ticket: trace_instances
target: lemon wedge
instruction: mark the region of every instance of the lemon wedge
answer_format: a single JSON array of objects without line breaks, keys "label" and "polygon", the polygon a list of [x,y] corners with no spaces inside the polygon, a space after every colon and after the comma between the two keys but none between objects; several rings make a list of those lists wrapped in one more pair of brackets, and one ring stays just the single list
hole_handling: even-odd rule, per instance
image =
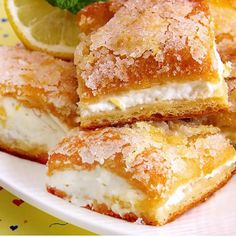
[{"label": "lemon wedge", "polygon": [[79,30],[76,21],[76,16],[69,12],[52,6],[45,0],[4,0],[5,8],[10,22],[14,30],[19,38],[26,47],[32,50],[38,50],[46,52],[54,56],[59,57],[65,59],[72,59],[73,57],[76,45],[79,43]]}]

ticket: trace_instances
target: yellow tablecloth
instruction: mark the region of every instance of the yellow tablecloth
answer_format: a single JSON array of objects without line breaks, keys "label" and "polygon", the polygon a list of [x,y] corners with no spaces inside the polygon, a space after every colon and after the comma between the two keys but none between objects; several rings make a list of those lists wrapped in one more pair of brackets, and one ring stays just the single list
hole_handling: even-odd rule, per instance
[{"label": "yellow tablecloth", "polygon": [[[72,235],[91,235],[92,233],[88,231],[79,228],[64,222],[45,213],[37,209],[22,201],[5,190],[0,187],[0,235],[17,234],[30,235],[39,235],[43,234],[48,235],[61,235],[65,234]],[[4,11],[3,4],[3,0],[0,0],[0,45],[14,45],[19,42],[8,22]]]}]

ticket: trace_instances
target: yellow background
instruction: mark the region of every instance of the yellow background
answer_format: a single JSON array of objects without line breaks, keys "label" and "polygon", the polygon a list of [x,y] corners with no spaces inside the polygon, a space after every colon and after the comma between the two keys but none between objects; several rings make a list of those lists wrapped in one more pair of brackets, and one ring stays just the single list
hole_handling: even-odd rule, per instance
[{"label": "yellow background", "polygon": [[[22,203],[22,204],[18,206],[12,202],[19,199],[5,190],[0,188],[0,235],[9,235],[7,234],[16,235],[20,234],[27,235],[43,235],[41,234],[50,235],[61,235],[65,234],[72,235],[87,235],[92,233],[69,224],[55,218],[33,207],[26,203]],[[0,45],[14,45],[19,42],[13,31],[10,26],[6,18],[3,6],[3,0],[0,0]]]}]

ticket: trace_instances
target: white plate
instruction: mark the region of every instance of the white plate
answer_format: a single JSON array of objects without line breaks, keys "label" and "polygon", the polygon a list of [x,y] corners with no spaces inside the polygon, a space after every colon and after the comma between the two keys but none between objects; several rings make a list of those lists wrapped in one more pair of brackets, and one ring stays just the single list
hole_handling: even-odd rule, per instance
[{"label": "white plate", "polygon": [[22,199],[34,206],[65,221],[99,234],[125,234],[162,235],[166,234],[171,235],[199,234],[203,235],[214,235],[236,234],[236,176],[229,183],[206,202],[189,211],[173,222],[162,227],[156,227],[134,224],[130,223],[93,212],[83,208],[76,207],[71,204],[49,194],[45,190],[45,184],[44,180],[45,174],[45,166],[32,162],[20,159],[16,157],[0,152],[0,185]]}]

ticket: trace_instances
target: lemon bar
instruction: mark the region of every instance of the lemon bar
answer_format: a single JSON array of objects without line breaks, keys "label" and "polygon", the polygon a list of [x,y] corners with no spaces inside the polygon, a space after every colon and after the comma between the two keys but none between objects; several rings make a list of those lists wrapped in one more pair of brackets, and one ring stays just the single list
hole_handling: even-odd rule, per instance
[{"label": "lemon bar", "polygon": [[46,163],[48,150],[52,148],[69,130],[75,126],[76,110],[76,103],[79,99],[76,93],[77,83],[75,69],[72,62],[65,62],[43,53],[37,52],[32,52],[20,47],[0,47],[0,141],[0,148],[13,154],[16,154],[29,159],[43,163]]},{"label": "lemon bar", "polygon": [[209,10],[209,5],[207,1],[187,0],[175,0],[171,1],[157,0],[127,0],[105,25],[85,36],[75,51],[75,61],[79,83],[78,93],[80,98],[79,107],[81,126],[85,128],[99,127],[109,125],[129,123],[138,120],[166,120],[180,118],[190,118],[194,116],[223,111],[228,109],[227,87],[224,80],[224,66],[216,49],[212,17]]},{"label": "lemon bar", "polygon": [[178,216],[208,197],[228,181],[236,167],[236,152],[227,139],[221,134],[219,129],[212,126],[198,125],[193,123],[177,122],[138,122],[132,125],[123,127],[110,127],[83,131],[79,128],[75,129],[52,150],[49,155],[48,167],[47,188],[49,192],[71,202],[75,205],[88,208],[97,212],[133,222],[138,220],[145,224],[156,225],[163,225],[173,220]]}]

